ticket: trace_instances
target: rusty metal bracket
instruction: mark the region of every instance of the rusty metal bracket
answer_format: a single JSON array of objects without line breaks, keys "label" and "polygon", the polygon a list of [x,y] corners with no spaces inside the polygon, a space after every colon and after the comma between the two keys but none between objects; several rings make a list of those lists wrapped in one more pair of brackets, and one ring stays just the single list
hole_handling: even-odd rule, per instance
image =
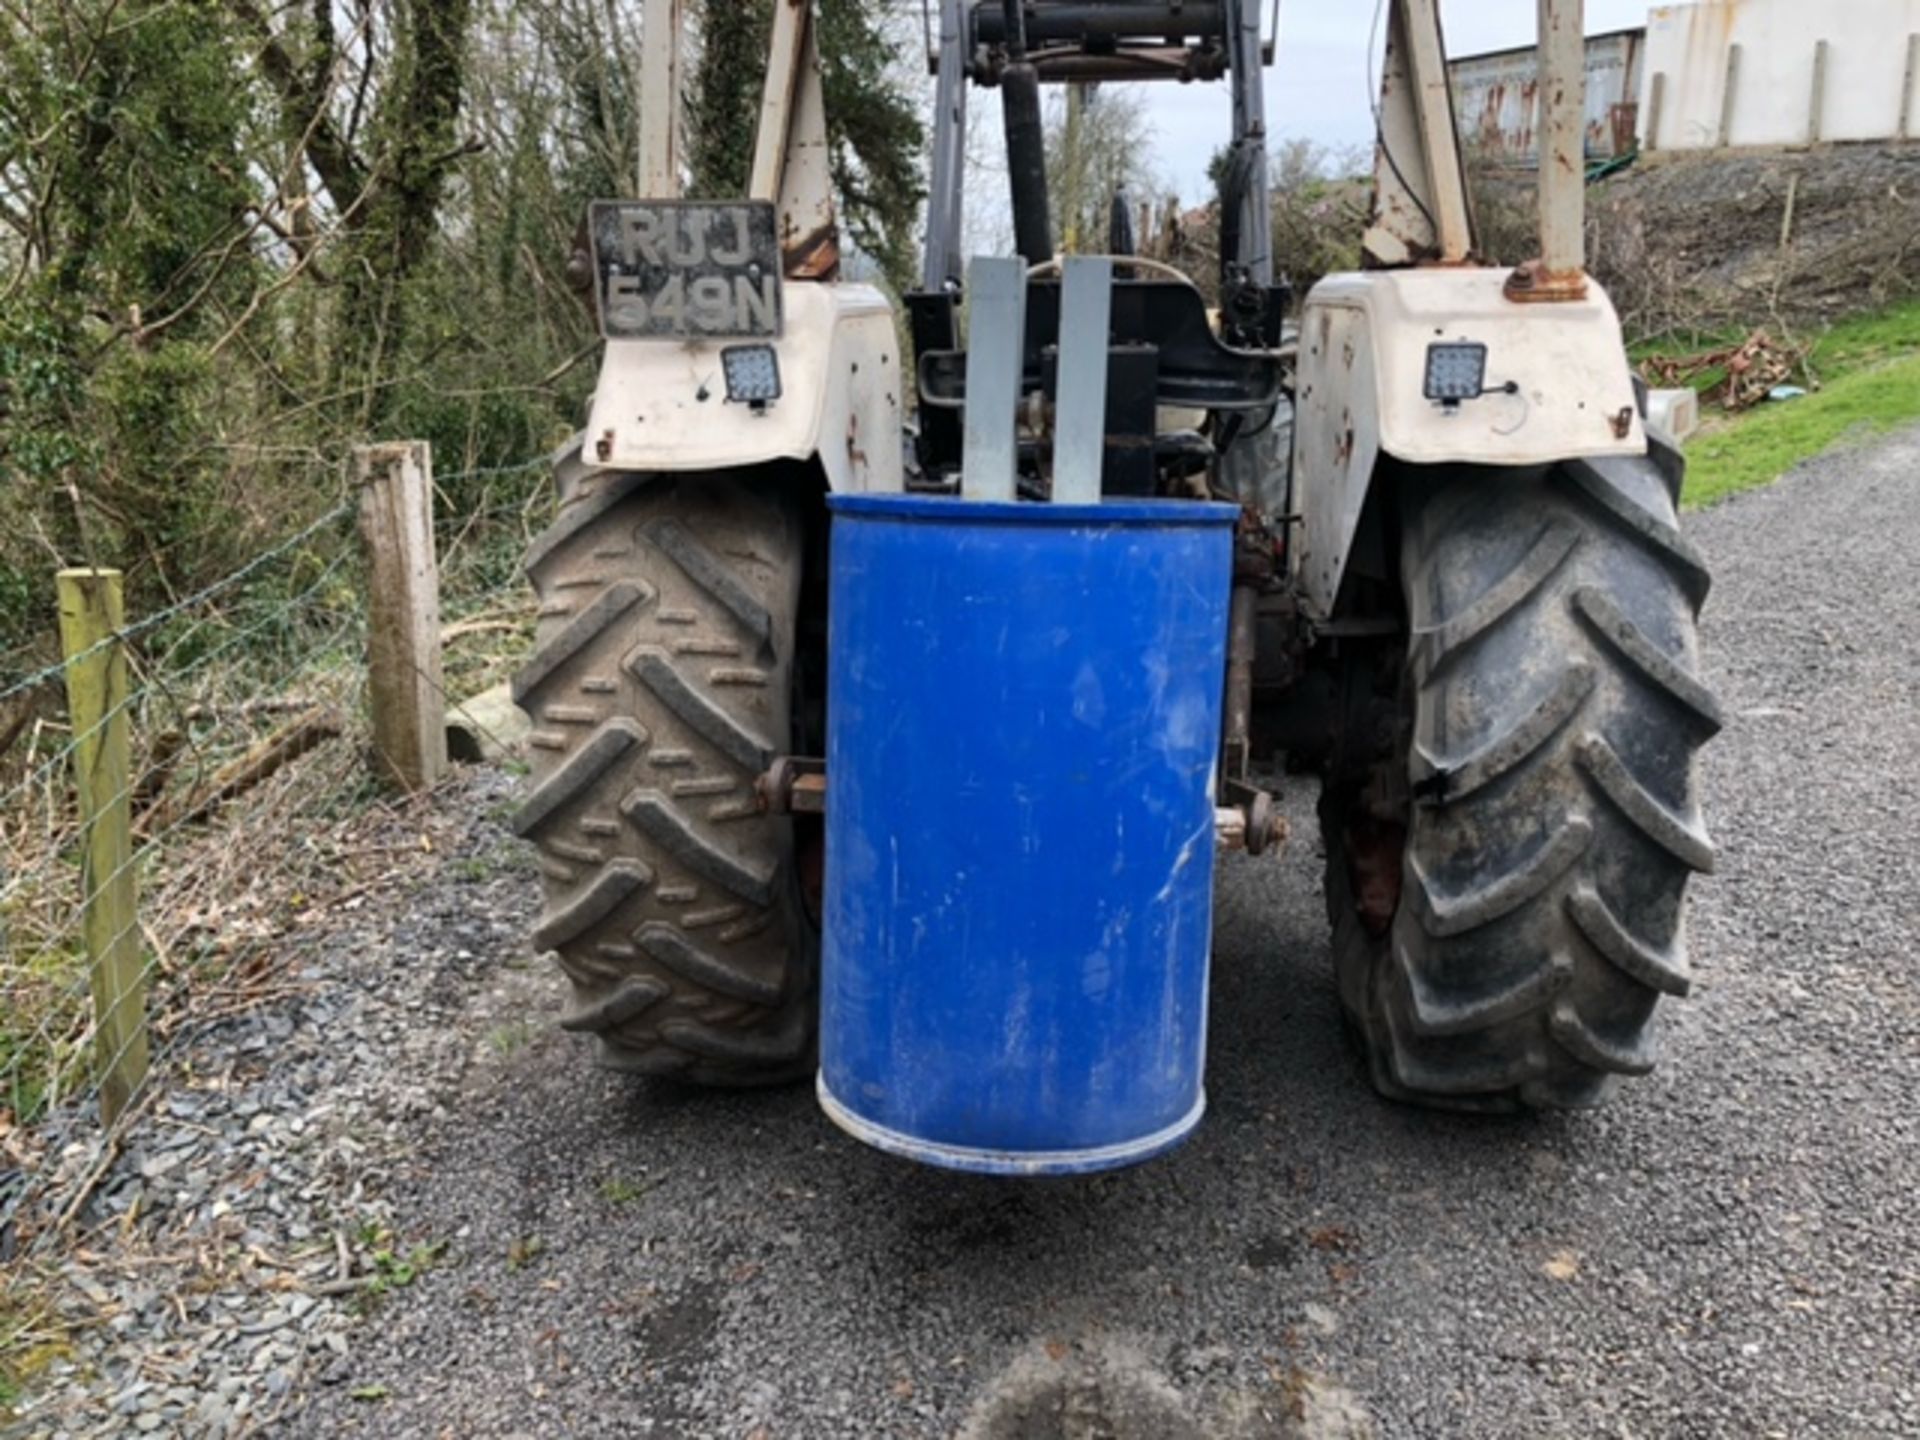
[{"label": "rusty metal bracket", "polygon": [[773,815],[824,814],[826,806],[825,760],[817,758],[784,756],[775,759],[765,773],[755,779],[755,793],[760,809]]},{"label": "rusty metal bracket", "polygon": [[[1216,840],[1219,848],[1244,851],[1255,856],[1280,849],[1289,835],[1289,824],[1267,792],[1241,782],[1227,781],[1222,786],[1227,803],[1216,808]],[[827,809],[827,782],[823,758],[784,756],[776,758],[755,781],[755,795],[761,811],[771,815],[822,815]]]},{"label": "rusty metal bracket", "polygon": [[1536,258],[1523,263],[1512,271],[1504,285],[1505,298],[1516,303],[1557,303],[1583,300],[1588,294],[1588,278],[1582,269],[1556,273],[1548,271],[1544,260]]},{"label": "rusty metal bracket", "polygon": [[1248,855],[1258,856],[1271,850],[1277,852],[1289,837],[1290,827],[1269,793],[1244,782],[1230,779],[1222,784],[1224,804],[1216,809],[1216,835],[1219,846],[1226,849],[1244,849]]}]

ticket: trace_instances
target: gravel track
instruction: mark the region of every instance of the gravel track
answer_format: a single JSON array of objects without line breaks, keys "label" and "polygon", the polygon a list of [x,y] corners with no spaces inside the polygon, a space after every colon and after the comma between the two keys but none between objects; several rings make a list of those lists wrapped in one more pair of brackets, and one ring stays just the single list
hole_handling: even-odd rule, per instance
[{"label": "gravel track", "polygon": [[[560,988],[515,946],[536,902],[530,873],[476,868],[470,856],[507,856],[494,823],[475,821],[439,878],[337,943],[332,967],[359,986],[391,967],[378,1074],[337,1033],[340,1101],[326,1124],[359,1137],[365,1158],[329,1161],[335,1221],[346,1189],[387,1219],[402,1246],[446,1245],[432,1269],[380,1297],[319,1362],[293,1370],[274,1433],[305,1436],[969,1437],[973,1440],[1150,1440],[1250,1436],[1844,1436],[1920,1434],[1920,987],[1911,932],[1920,914],[1920,644],[1920,431],[1815,461],[1773,488],[1693,517],[1688,530],[1717,572],[1704,623],[1707,665],[1732,721],[1707,754],[1708,806],[1722,867],[1693,889],[1694,997],[1667,1007],[1665,1062],[1600,1114],[1490,1121],[1406,1111],[1375,1100],[1339,1028],[1318,889],[1310,785],[1292,782],[1293,849],[1282,861],[1230,860],[1217,919],[1209,1120],[1187,1148],[1147,1167],[1088,1181],[1025,1183],[940,1175],[869,1152],[829,1127],[806,1089],[710,1095],[588,1070],[583,1044],[550,1028]],[[88,1365],[124,1368],[140,1342],[130,1334],[85,1342]],[[480,776],[457,802],[497,795],[499,782]]]}]

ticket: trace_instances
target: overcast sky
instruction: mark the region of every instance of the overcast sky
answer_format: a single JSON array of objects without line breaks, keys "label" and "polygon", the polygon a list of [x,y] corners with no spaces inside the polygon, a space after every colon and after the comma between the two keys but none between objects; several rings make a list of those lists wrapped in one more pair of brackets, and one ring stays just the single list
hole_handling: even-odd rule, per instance
[{"label": "overcast sky", "polygon": [[[1307,137],[1333,147],[1370,146],[1373,131],[1367,61],[1374,5],[1367,0],[1281,0],[1278,55],[1265,74],[1269,135],[1274,147],[1292,137]],[[1226,139],[1230,104],[1224,84],[1145,87],[1154,130],[1155,168],[1189,204],[1206,192],[1205,172],[1210,155]],[[1457,57],[1533,43],[1536,23],[1536,0],[1441,0],[1448,53]],[[1644,25],[1649,7],[1645,0],[1588,0],[1585,11],[1588,34]]]}]

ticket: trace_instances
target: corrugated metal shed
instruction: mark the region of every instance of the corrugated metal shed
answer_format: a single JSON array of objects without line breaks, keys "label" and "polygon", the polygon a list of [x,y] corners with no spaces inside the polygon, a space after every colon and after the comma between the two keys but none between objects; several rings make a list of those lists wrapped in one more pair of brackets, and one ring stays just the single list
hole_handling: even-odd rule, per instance
[{"label": "corrugated metal shed", "polygon": [[[1464,145],[1499,163],[1530,167],[1539,163],[1535,130],[1538,122],[1537,51],[1530,47],[1454,59],[1449,66],[1458,123]],[[1646,31],[1634,28],[1589,37],[1586,43],[1586,153],[1595,160],[1629,153],[1634,147]]]}]

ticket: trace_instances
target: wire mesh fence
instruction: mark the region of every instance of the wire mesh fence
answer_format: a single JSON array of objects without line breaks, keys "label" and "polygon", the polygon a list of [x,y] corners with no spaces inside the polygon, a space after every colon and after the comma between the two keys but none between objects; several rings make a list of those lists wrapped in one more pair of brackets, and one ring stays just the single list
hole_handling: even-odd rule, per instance
[{"label": "wire mesh fence", "polygon": [[[112,1137],[158,1089],[157,1077],[127,1105],[112,1092],[113,1077],[165,1071],[188,1042],[222,1020],[282,993],[289,984],[287,936],[346,882],[334,848],[345,828],[338,822],[378,794],[367,726],[367,558],[355,535],[356,496],[350,496],[224,578],[155,612],[127,617],[66,657],[0,690],[0,716],[18,720],[0,739],[0,1246],[16,1253],[61,1230],[110,1156]],[[544,461],[502,469],[498,503],[444,519],[436,526],[448,657],[445,691],[464,697],[502,677],[531,633],[533,605],[512,558],[545,517]],[[125,667],[94,705],[76,690],[76,676]],[[117,736],[127,749],[116,778],[101,786],[101,748]],[[126,834],[118,852],[99,845],[108,806]],[[130,880],[135,902],[119,911],[111,896]]]}]

